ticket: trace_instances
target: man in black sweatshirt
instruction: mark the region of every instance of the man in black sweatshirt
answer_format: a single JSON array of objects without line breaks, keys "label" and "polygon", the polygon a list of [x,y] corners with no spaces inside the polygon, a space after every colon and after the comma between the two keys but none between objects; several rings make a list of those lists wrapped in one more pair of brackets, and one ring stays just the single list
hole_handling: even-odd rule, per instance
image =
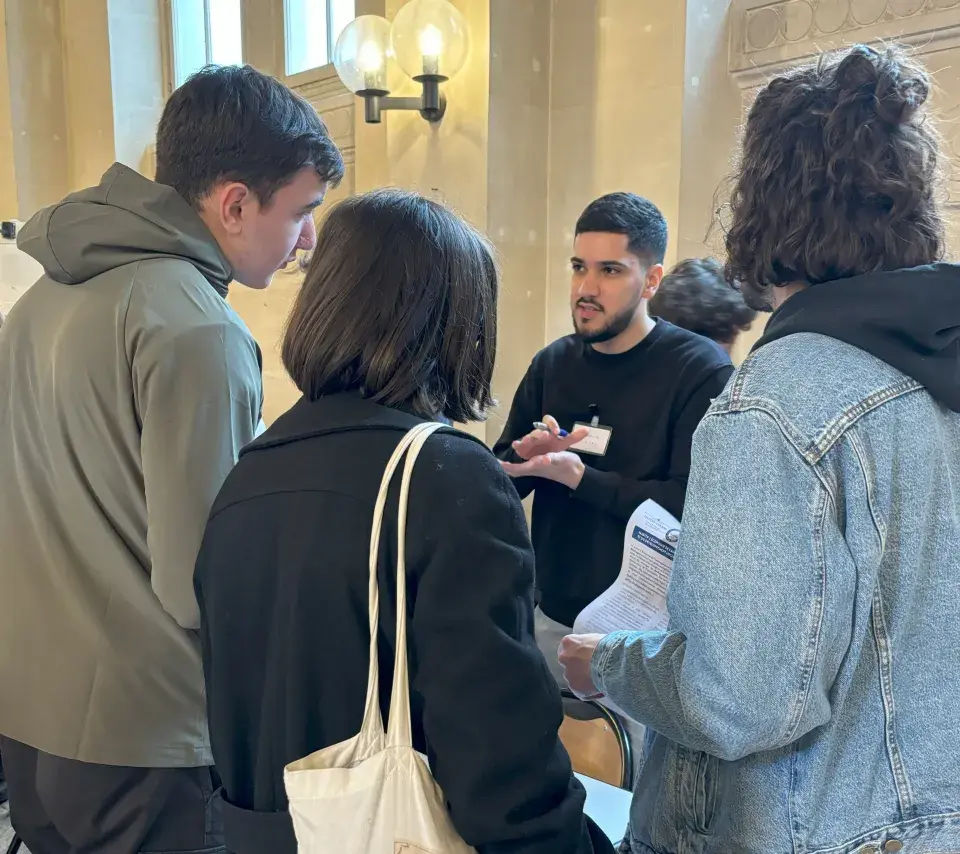
[{"label": "man in black sweatshirt", "polygon": [[661,283],[668,230],[663,215],[651,202],[630,193],[611,193],[591,203],[577,221],[572,268],[571,305],[575,333],[552,343],[535,357],[514,398],[507,424],[495,450],[523,497],[535,490],[531,531],[537,559],[537,640],[558,680],[563,684],[556,648],[581,610],[613,583],[620,569],[626,521],[639,505],[650,498],[678,517],[682,514],[693,433],[713,399],[721,393],[733,370],[728,356],[714,342],[650,316],[646,307]]}]

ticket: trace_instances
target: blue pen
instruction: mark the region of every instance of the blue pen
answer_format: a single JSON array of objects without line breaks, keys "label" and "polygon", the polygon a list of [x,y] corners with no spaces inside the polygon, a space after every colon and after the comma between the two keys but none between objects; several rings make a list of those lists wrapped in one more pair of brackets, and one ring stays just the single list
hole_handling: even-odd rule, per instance
[{"label": "blue pen", "polygon": [[[552,432],[548,425],[542,422],[534,422],[533,426],[536,430],[548,432]],[[560,429],[558,435],[561,438],[567,438],[569,435],[568,431]]]}]

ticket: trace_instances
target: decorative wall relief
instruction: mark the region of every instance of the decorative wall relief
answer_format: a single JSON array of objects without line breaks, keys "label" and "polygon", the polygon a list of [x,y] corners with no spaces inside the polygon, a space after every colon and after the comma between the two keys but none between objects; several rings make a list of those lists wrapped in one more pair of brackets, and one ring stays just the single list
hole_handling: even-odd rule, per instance
[{"label": "decorative wall relief", "polygon": [[836,34],[840,32],[851,31],[883,21],[895,22],[934,11],[960,7],[960,0],[786,0],[777,4],[747,12],[745,53],[750,53],[776,45]]},{"label": "decorative wall relief", "polygon": [[960,0],[733,0],[729,69],[748,88],[771,74],[820,52],[857,41],[894,40],[914,44],[923,52],[960,46]]}]

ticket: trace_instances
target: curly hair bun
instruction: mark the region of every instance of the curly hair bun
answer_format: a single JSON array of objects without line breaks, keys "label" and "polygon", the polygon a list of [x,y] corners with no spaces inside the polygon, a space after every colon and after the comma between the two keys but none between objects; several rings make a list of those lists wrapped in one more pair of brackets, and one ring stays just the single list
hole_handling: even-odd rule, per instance
[{"label": "curly hair bun", "polygon": [[939,136],[934,123],[926,120],[931,86],[929,74],[910,51],[896,45],[856,46],[820,57],[817,62],[794,69],[774,79],[758,93],[745,125],[742,152],[731,191],[726,239],[728,278],[741,282],[748,303],[758,306],[769,300],[769,288],[800,281],[815,284],[881,270],[893,270],[929,264],[943,257],[946,227],[937,191],[941,181]]},{"label": "curly hair bun", "polygon": [[930,92],[930,78],[922,65],[907,58],[904,51],[890,47],[880,50],[864,45],[857,45],[837,64],[834,72],[838,93],[836,109],[871,110],[881,121],[893,127],[910,122],[928,99]]}]

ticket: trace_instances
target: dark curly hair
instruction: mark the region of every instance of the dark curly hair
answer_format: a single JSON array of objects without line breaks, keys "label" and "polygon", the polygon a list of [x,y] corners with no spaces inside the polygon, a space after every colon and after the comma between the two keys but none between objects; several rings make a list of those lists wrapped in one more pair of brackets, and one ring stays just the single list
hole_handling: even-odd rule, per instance
[{"label": "dark curly hair", "polygon": [[770,309],[770,288],[800,282],[815,284],[875,271],[899,269],[932,263],[943,258],[944,224],[938,201],[938,136],[924,112],[931,85],[927,71],[902,48],[858,46],[821,57],[819,61],[772,80],[758,95],[747,118],[739,167],[733,178],[725,271],[728,281],[740,283],[747,302],[754,308]]},{"label": "dark curly hair", "polygon": [[742,294],[725,280],[723,266],[713,258],[686,259],[678,264],[663,278],[658,291],[649,304],[650,313],[675,325],[694,332],[725,346],[731,346],[739,334],[750,326],[758,313],[745,304]]}]

